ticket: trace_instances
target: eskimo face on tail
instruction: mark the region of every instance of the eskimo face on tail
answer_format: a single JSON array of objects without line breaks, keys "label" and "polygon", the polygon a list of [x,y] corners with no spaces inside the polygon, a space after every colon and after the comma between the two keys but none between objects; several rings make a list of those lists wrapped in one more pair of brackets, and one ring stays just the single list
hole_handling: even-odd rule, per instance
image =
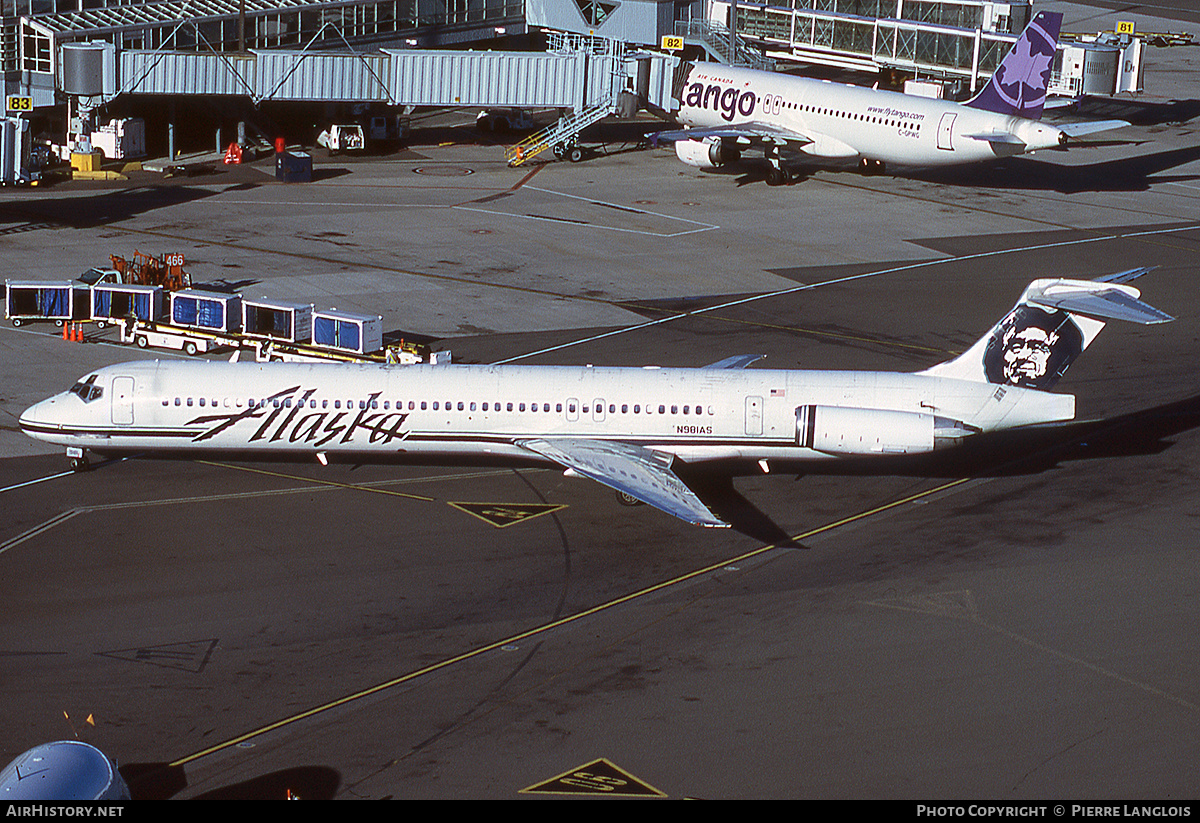
[{"label": "eskimo face on tail", "polygon": [[1052,63],[1055,56],[1062,18],[1062,14],[1040,11],[1025,29],[1011,51],[1005,57],[981,93],[967,104],[971,107],[1038,120],[1043,111]]},{"label": "eskimo face on tail", "polygon": [[1051,388],[1083,350],[1083,333],[1068,313],[1060,310],[1050,311],[1023,304],[1013,309],[995,329],[984,352],[984,367],[988,382],[997,384],[1044,390]]}]

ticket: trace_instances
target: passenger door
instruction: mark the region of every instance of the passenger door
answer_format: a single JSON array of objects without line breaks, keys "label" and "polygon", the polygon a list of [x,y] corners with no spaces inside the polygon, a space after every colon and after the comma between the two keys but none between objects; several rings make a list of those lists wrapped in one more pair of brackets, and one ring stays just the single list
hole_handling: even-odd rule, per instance
[{"label": "passenger door", "polygon": [[111,398],[111,414],[113,423],[119,425],[131,425],[134,421],[133,399],[134,395],[134,378],[127,376],[118,376],[113,379]]},{"label": "passenger door", "polygon": [[763,401],[761,396],[747,396],[745,400],[745,435],[762,435],[763,431]]},{"label": "passenger door", "polygon": [[955,113],[944,113],[939,124],[937,134],[937,148],[943,150],[953,151],[952,135],[953,131],[953,127],[957,114]]}]

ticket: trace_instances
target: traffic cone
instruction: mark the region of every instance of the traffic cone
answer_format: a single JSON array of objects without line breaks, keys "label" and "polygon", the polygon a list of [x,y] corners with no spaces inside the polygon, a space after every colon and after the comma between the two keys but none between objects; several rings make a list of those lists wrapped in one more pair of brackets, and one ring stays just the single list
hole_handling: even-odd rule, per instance
[{"label": "traffic cone", "polygon": [[78,323],[80,324],[76,324],[76,328],[75,332],[76,336],[76,342],[82,343],[84,340],[83,328],[82,323]]},{"label": "traffic cone", "polygon": [[70,340],[69,333],[69,324],[64,321],[62,328],[62,340],[65,342]]}]

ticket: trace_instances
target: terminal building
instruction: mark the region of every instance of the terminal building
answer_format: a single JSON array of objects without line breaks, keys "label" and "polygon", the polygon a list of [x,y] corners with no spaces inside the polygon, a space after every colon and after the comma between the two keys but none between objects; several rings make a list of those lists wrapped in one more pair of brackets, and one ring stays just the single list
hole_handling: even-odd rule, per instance
[{"label": "terminal building", "polygon": [[[966,92],[980,86],[1031,16],[1029,0],[771,0],[765,4],[735,0],[164,0],[0,0],[0,61],[8,111],[33,120],[33,130],[60,135],[79,131],[80,118],[144,118],[148,151],[157,154],[211,150],[250,130],[310,145],[321,127],[349,114],[388,113],[416,106],[557,108],[577,126],[621,109],[622,93],[635,93],[641,106],[670,116],[673,68],[682,59],[716,60],[768,69],[784,60],[929,78]],[[1061,50],[1055,67],[1063,94],[1140,90],[1140,60],[1129,61],[1121,47],[1093,44],[1074,57]]]}]

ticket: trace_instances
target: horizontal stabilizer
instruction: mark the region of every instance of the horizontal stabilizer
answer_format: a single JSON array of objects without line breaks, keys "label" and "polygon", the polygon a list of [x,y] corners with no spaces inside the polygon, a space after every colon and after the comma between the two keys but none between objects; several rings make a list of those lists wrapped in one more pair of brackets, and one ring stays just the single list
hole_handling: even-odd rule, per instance
[{"label": "horizontal stabilizer", "polygon": [[1070,107],[1078,104],[1084,98],[1080,97],[1048,97],[1043,106],[1043,110],[1050,110]]},{"label": "horizontal stabilizer", "polygon": [[981,133],[962,135],[966,138],[994,143],[1013,145],[1025,145],[1021,140],[1011,133],[1007,132],[989,132],[985,133]]},{"label": "horizontal stabilizer", "polygon": [[1122,284],[1130,282],[1154,270],[1155,267],[1141,267],[1095,278],[1094,282],[1113,283]]},{"label": "horizontal stabilizer", "polygon": [[730,526],[715,516],[670,468],[671,457],[638,446],[615,441],[574,438],[516,440],[517,445],[587,477],[690,523],[710,527],[726,527]]},{"label": "horizontal stabilizer", "polygon": [[1101,291],[1047,289],[1047,293],[1029,300],[1031,304],[1046,308],[1060,309],[1064,311],[1089,317],[1148,324],[1166,323],[1175,318],[1131,296],[1124,291],[1114,288]]},{"label": "horizontal stabilizer", "polygon": [[1103,121],[1085,121],[1063,124],[1056,124],[1057,128],[1069,137],[1078,137],[1092,133],[1130,126],[1129,121],[1119,120],[1105,120]]}]

